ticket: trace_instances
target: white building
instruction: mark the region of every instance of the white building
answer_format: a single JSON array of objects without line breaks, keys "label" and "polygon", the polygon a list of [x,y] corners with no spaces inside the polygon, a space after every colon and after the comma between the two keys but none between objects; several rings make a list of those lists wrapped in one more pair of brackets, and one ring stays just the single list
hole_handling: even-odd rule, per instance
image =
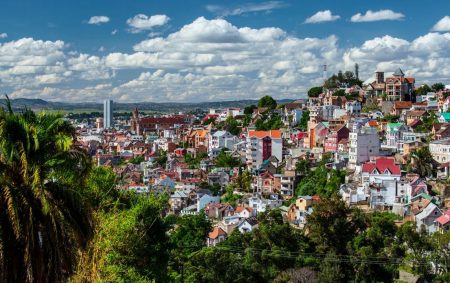
[{"label": "white building", "polygon": [[345,103],[345,110],[350,114],[360,114],[362,109],[361,104],[359,101],[349,101]]},{"label": "white building", "polygon": [[282,205],[282,201],[278,199],[266,199],[261,197],[261,195],[257,194],[249,198],[249,207],[251,207],[257,213],[265,212],[265,211],[277,208],[281,206]]},{"label": "white building", "polygon": [[281,130],[272,130],[268,131],[249,131],[247,136],[246,153],[246,161],[249,169],[254,170],[258,169],[264,161],[268,159],[272,156],[275,156],[278,160],[282,161],[282,135]]},{"label": "white building", "polygon": [[380,143],[376,129],[368,127],[364,127],[360,129],[354,129],[354,131],[350,133],[349,138],[350,143],[349,150],[349,168],[355,168],[355,166],[370,160],[370,157],[374,156],[378,156],[380,151]]},{"label": "white building", "polygon": [[213,134],[209,135],[208,150],[208,155],[213,158],[215,158],[222,149],[226,148],[230,150],[232,150],[234,146],[237,142],[239,142],[238,138],[227,131],[218,131]]},{"label": "white building", "polygon": [[436,140],[429,143],[429,150],[434,159],[435,160],[440,163],[446,163],[450,161],[450,138],[445,138],[447,139]]}]

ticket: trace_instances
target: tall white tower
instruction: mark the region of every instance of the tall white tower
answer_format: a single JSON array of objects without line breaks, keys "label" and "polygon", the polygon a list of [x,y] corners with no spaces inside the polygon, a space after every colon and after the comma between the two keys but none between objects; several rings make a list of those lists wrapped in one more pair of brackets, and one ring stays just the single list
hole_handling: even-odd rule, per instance
[{"label": "tall white tower", "polygon": [[104,100],[104,117],[103,121],[104,127],[105,129],[113,127],[113,101],[110,99],[106,99],[108,100]]}]

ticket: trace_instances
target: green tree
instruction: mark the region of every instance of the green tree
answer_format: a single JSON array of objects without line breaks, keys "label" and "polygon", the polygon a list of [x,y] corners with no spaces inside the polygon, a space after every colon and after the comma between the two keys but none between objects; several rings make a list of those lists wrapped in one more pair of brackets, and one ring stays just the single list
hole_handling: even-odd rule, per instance
[{"label": "green tree", "polygon": [[415,150],[408,156],[408,160],[407,171],[410,173],[416,173],[423,177],[428,177],[432,176],[436,174],[436,169],[435,162],[430,152],[428,147],[423,147]]},{"label": "green tree", "polygon": [[167,156],[167,152],[162,150],[160,150],[159,152],[158,150],[158,155],[155,159],[155,163],[162,167],[165,167],[166,165],[167,160],[168,160]]},{"label": "green tree", "polygon": [[222,150],[218,155],[215,160],[215,162],[216,166],[220,167],[224,167],[231,168],[239,166],[241,163],[241,161],[236,158],[235,158],[224,150]]},{"label": "green tree", "polygon": [[333,93],[334,96],[346,96],[345,90],[341,89],[338,90]]},{"label": "green tree", "polygon": [[315,86],[317,87],[313,87],[309,89],[307,93],[308,95],[308,97],[318,97],[323,91],[323,87],[321,86]]},{"label": "green tree", "polygon": [[308,123],[310,116],[309,118],[310,113],[309,110],[304,110],[302,114],[302,117],[298,125],[298,128],[302,131],[307,131],[308,127]]},{"label": "green tree", "polygon": [[432,91],[432,89],[426,84],[423,85],[416,89],[415,94],[418,95],[426,95],[427,93]]},{"label": "green tree", "polygon": [[277,102],[270,96],[265,96],[261,98],[260,99],[258,103],[258,107],[265,107],[269,109],[275,109],[277,106]]},{"label": "green tree", "polygon": [[249,105],[251,106],[246,106],[244,109],[244,114],[247,115],[251,115],[253,114],[253,110],[257,108],[257,106],[255,105]]},{"label": "green tree", "polygon": [[239,135],[241,131],[240,126],[241,126],[239,122],[234,118],[230,116],[225,120],[225,124],[224,129],[231,133],[233,135]]},{"label": "green tree", "polygon": [[83,192],[83,197],[86,201],[90,203],[92,207],[96,210],[107,210],[111,209],[116,206],[120,197],[119,192],[116,188],[118,177],[111,168],[102,166],[94,168],[89,174],[87,180],[87,184],[86,188]]},{"label": "green tree", "polygon": [[20,113],[14,113],[7,98],[7,110],[0,110],[0,226],[0,282],[51,282],[62,281],[73,271],[76,258],[76,250],[83,247],[91,233],[90,213],[83,203],[80,194],[91,166],[91,161],[86,154],[72,145],[75,138],[75,129],[59,114],[42,113],[38,115],[29,109],[25,109]]},{"label": "green tree", "polygon": [[436,83],[431,86],[431,87],[433,91],[437,92],[445,89],[445,85],[442,83]]},{"label": "green tree", "polygon": [[238,187],[243,188],[241,189],[245,192],[251,192],[251,186],[253,178],[251,172],[246,170],[246,171],[243,172],[239,174],[236,180],[236,183]]},{"label": "green tree", "polygon": [[305,176],[309,174],[310,172],[310,165],[311,167],[310,160],[308,159],[300,159],[296,164],[296,169],[295,169],[298,175]]}]

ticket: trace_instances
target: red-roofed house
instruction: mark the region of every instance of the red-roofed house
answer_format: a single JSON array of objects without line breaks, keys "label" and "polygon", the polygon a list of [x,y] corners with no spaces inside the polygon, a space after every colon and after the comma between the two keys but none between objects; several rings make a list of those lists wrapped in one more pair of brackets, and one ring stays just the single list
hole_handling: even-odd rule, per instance
[{"label": "red-roofed house", "polygon": [[218,227],[214,227],[213,231],[210,232],[207,239],[207,245],[208,247],[212,246],[216,246],[219,243],[225,240],[227,236],[227,234],[222,228]]},{"label": "red-roofed house", "polygon": [[397,191],[397,182],[399,182],[401,176],[400,165],[395,163],[395,159],[392,157],[378,157],[361,165],[361,182],[364,187],[370,191],[369,203],[371,207],[384,207],[382,208],[392,207],[396,200],[396,197],[400,195]]},{"label": "red-roofed house", "polygon": [[446,212],[439,217],[437,218],[435,222],[438,227],[438,230],[442,232],[446,232],[450,231],[450,210],[447,210]]},{"label": "red-roofed house", "polygon": [[257,131],[252,130],[248,132],[246,139],[247,142],[246,159],[249,169],[254,170],[258,169],[264,161],[268,159],[272,156],[275,156],[278,160],[282,161],[282,134],[281,130]]}]

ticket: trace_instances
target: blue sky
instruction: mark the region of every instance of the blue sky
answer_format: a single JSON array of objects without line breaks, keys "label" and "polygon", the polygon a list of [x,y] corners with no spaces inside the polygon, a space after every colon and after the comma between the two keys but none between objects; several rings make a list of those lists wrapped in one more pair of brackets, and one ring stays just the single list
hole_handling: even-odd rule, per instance
[{"label": "blue sky", "polygon": [[331,73],[341,69],[352,69],[355,62],[359,64],[363,81],[369,79],[376,70],[390,72],[399,66],[409,75],[416,77],[418,83],[441,81],[450,84],[450,2],[446,0],[426,1],[368,1],[354,0],[330,1],[162,1],[80,0],[76,1],[36,0],[3,1],[0,13],[0,91],[15,97],[40,98],[59,101],[100,101],[107,97],[122,101],[199,101],[256,98],[268,94],[278,98],[297,98],[303,96],[308,88],[321,82],[321,65],[328,64]]}]

